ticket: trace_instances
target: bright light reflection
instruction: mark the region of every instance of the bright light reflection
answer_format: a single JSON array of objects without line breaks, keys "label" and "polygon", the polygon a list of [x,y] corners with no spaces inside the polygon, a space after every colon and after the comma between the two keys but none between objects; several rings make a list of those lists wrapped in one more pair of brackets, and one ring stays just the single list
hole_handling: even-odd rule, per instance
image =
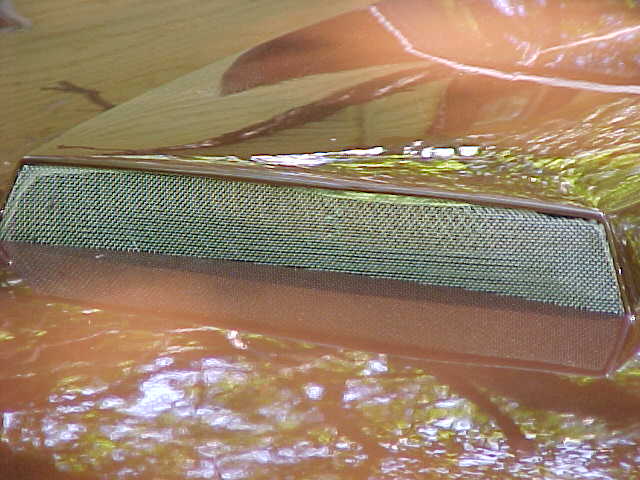
[{"label": "bright light reflection", "polygon": [[381,373],[385,373],[388,371],[388,367],[387,362],[385,356],[377,359],[373,359],[367,362],[367,366],[363,371],[363,375],[367,376]]},{"label": "bright light reflection", "polygon": [[321,152],[302,154],[272,155],[255,155],[250,158],[253,161],[274,165],[291,166],[316,166],[339,161],[344,161],[346,157],[364,157],[382,155],[385,151],[384,147],[379,146],[366,149],[355,149],[339,151]]},{"label": "bright light reflection", "polygon": [[457,149],[459,150],[458,151],[460,156],[469,157],[477,155],[480,153],[480,147],[476,146],[462,146]]},{"label": "bright light reflection", "polygon": [[184,391],[173,386],[176,385],[183,387],[187,385],[193,385],[197,380],[197,374],[193,372],[170,372],[156,374],[146,381],[140,386],[143,396],[135,404],[123,411],[128,414],[141,417],[153,417],[173,407],[173,405],[184,397]]},{"label": "bright light reflection", "polygon": [[516,10],[512,4],[510,0],[493,0],[494,6],[504,14],[508,16],[513,16],[516,14]]},{"label": "bright light reflection", "polygon": [[508,81],[524,81],[547,86],[569,88],[573,89],[606,93],[615,93],[633,95],[640,95],[640,86],[635,84],[622,85],[614,84],[609,84],[558,77],[550,77],[505,71],[460,63],[451,59],[435,56],[419,49],[404,35],[400,28],[392,23],[381,11],[376,4],[368,7],[371,14],[389,33],[395,37],[406,52],[419,58],[438,64],[443,65],[456,71],[474,75],[480,75]]},{"label": "bright light reflection", "polygon": [[316,384],[308,384],[304,386],[305,393],[309,399],[314,400],[319,400],[323,397],[324,393],[324,387],[320,385]]},{"label": "bright light reflection", "polygon": [[450,158],[454,156],[455,156],[456,152],[454,148],[437,148],[433,150],[433,156],[437,158]]},{"label": "bright light reflection", "polygon": [[462,146],[454,148],[455,147],[434,147],[431,146],[422,148],[419,154],[423,158],[450,158],[457,155],[463,157],[472,157],[478,155],[481,151],[481,147],[477,146]]}]

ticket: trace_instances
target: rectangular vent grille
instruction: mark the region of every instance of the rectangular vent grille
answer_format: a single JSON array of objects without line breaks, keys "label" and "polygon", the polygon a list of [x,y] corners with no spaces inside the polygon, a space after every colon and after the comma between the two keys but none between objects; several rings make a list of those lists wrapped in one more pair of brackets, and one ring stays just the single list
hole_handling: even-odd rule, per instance
[{"label": "rectangular vent grille", "polygon": [[0,230],[0,239],[5,241],[228,260],[341,272],[507,295],[589,311],[620,314],[623,310],[613,263],[603,226],[593,220],[555,216],[522,209],[503,208],[418,197],[263,184],[187,175],[177,175],[124,170],[42,165],[23,166],[7,203]]}]

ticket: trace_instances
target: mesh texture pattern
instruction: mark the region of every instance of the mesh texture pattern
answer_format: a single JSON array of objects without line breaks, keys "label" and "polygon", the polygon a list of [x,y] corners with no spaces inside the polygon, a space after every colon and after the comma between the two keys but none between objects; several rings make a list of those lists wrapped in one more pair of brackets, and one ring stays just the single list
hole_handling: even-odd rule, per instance
[{"label": "mesh texture pattern", "polygon": [[232,260],[342,272],[518,296],[532,300],[593,311],[620,314],[623,309],[604,228],[595,221],[554,216],[521,209],[498,208],[426,198],[263,184],[185,175],[174,175],[137,171],[39,165],[23,166],[7,203],[0,230],[0,239],[7,241]]}]

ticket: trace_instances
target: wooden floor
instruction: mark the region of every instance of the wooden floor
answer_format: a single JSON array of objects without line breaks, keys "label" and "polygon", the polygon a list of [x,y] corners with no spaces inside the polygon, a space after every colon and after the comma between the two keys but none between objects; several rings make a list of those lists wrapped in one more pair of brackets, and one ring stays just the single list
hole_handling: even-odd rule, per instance
[{"label": "wooden floor", "polygon": [[[324,0],[320,2],[289,0],[113,0],[104,1],[65,0],[14,0],[15,9],[33,25],[25,30],[0,30],[0,188],[5,184],[13,166],[21,157],[76,125],[98,114],[111,104],[119,104],[223,57],[247,48],[259,42],[337,14],[372,3],[371,0]],[[77,94],[82,89],[96,92],[92,95]]]}]

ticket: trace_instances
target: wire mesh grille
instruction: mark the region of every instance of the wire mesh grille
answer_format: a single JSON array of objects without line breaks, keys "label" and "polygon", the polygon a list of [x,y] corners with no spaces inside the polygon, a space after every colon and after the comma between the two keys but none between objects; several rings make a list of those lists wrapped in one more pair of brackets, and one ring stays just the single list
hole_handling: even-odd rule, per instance
[{"label": "wire mesh grille", "polygon": [[174,175],[136,171],[38,165],[23,166],[9,198],[0,230],[0,239],[7,241],[221,259],[342,272],[518,296],[527,299],[593,311],[620,314],[622,305],[604,228],[595,221],[554,216],[526,210],[491,207],[425,198],[253,183],[186,175]]}]

